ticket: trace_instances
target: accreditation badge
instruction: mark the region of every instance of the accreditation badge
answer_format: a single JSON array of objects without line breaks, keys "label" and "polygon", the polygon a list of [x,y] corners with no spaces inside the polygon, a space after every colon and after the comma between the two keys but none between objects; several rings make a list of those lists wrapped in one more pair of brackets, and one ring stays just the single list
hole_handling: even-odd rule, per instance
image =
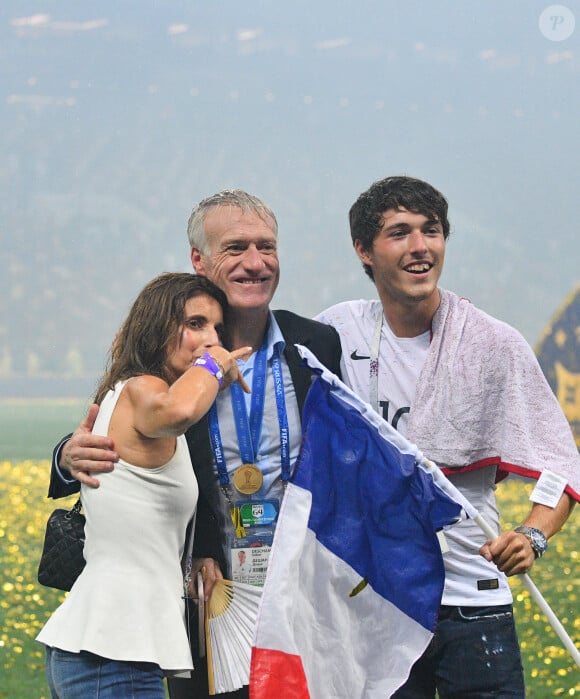
[{"label": "accreditation badge", "polygon": [[236,502],[234,506],[237,522],[236,535],[230,553],[231,557],[232,581],[262,586],[265,581],[272,543],[280,506],[279,499],[267,499],[265,500],[252,500]]}]

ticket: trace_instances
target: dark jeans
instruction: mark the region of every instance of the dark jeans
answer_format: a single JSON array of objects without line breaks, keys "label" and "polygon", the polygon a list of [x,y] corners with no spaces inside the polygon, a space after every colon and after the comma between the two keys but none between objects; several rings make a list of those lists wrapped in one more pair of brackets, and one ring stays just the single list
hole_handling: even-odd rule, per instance
[{"label": "dark jeans", "polygon": [[436,690],[440,699],[525,699],[525,692],[520,650],[516,632],[512,605],[485,607],[441,607],[434,637],[422,657],[416,662],[406,683],[392,695],[394,699],[434,699]]},{"label": "dark jeans", "polygon": [[154,663],[110,660],[87,652],[72,653],[55,648],[47,647],[46,673],[52,699],[165,699],[165,693],[162,670]]}]

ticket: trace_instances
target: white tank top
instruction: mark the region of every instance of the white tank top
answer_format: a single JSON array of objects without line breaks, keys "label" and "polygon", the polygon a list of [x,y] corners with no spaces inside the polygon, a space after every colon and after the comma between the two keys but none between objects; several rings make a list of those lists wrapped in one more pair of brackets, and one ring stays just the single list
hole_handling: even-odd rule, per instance
[{"label": "white tank top", "polygon": [[[180,561],[184,551],[187,524],[194,514],[198,496],[198,488],[184,435],[178,437],[175,454],[164,466],[148,469],[119,461],[111,473],[99,474],[100,488],[94,489],[81,485],[81,497],[86,518],[84,554],[87,564],[63,603],[54,613],[36,638],[43,644],[71,652],[87,651],[111,659],[155,663],[171,675],[191,670],[193,666],[184,618],[183,577]],[[126,382],[121,382],[103,399],[93,433],[106,436],[112,412]]]}]

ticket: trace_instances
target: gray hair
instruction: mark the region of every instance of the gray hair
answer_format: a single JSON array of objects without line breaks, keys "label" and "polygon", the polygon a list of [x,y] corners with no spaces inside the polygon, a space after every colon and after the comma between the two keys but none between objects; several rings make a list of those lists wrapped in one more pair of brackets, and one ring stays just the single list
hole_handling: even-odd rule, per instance
[{"label": "gray hair", "polygon": [[198,249],[203,254],[207,254],[207,240],[204,228],[204,224],[207,213],[213,208],[225,206],[233,206],[238,208],[244,213],[251,212],[256,214],[268,224],[272,224],[273,232],[277,237],[278,227],[277,220],[272,210],[259,198],[239,189],[227,189],[212,195],[202,200],[193,210],[189,218],[187,230],[190,247]]}]

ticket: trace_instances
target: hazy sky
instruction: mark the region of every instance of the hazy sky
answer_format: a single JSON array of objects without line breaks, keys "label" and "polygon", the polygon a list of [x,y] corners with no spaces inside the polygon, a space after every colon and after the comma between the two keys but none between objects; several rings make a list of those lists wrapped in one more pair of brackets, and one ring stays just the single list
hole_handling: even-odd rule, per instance
[{"label": "hazy sky", "polygon": [[[192,206],[202,197],[225,187],[242,187],[264,198],[278,214],[283,278],[273,305],[312,315],[333,302],[375,294],[351,250],[346,212],[358,194],[377,178],[404,173],[429,180],[449,198],[452,229],[443,284],[519,328],[534,345],[548,320],[580,280],[578,242],[580,71],[580,2],[557,5],[531,0],[339,1],[277,3],[264,0],[206,0],[202,2],[103,0],[96,4],[57,0],[3,0],[0,9],[0,51],[3,97],[0,118],[5,157],[0,170],[2,220],[0,264],[5,299],[0,339],[7,334],[6,316],[17,307],[16,280],[39,279],[48,261],[56,268],[43,283],[56,304],[38,309],[62,325],[69,309],[58,305],[60,279],[75,274],[79,303],[99,329],[93,351],[101,356],[133,296],[151,276],[168,269],[190,269],[184,228]],[[39,256],[36,249],[50,234],[51,248]],[[74,235],[70,233],[73,215],[81,221]],[[19,333],[19,324],[11,321],[9,333]],[[110,260],[122,260],[121,271]]]}]

